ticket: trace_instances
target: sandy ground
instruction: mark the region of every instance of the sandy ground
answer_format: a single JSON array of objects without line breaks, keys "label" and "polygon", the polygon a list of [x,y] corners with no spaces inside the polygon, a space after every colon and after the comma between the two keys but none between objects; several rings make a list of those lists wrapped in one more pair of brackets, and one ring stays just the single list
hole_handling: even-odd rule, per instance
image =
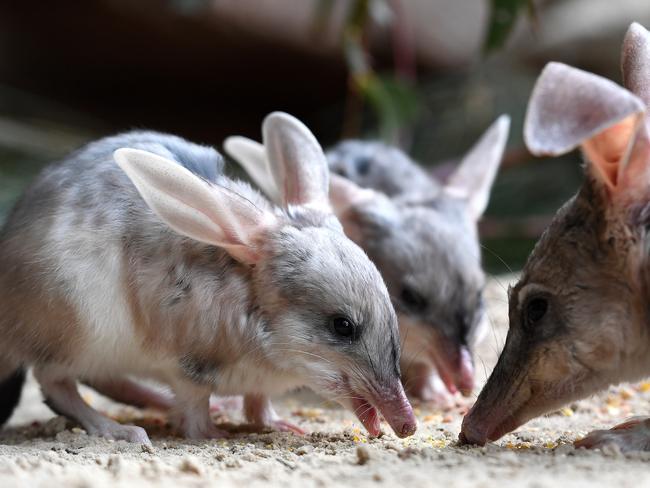
[{"label": "sandy ground", "polygon": [[[191,486],[250,487],[276,485],[285,487],[364,486],[526,487],[537,488],[567,486],[650,486],[650,453],[635,453],[624,456],[614,450],[592,452],[573,449],[571,442],[594,428],[608,427],[634,414],[643,415],[650,404],[650,383],[620,386],[543,418],[532,421],[495,444],[482,448],[455,447],[464,407],[443,413],[424,405],[415,405],[421,426],[415,436],[402,441],[389,433],[378,439],[369,439],[351,414],[306,392],[291,395],[276,402],[278,412],[312,432],[304,437],[281,433],[252,433],[234,426],[234,438],[221,441],[188,441],[171,436],[163,416],[110,403],[88,390],[85,394],[87,400],[113,416],[146,427],[153,441],[153,448],[91,437],[62,418],[56,417],[43,405],[36,385],[30,380],[19,407],[9,425],[0,434],[0,486],[74,486]],[[508,278],[491,281],[488,295],[494,331],[479,351],[479,374],[483,377],[494,363],[507,328],[505,290]],[[219,423],[233,426],[241,421],[240,411],[228,409],[214,419]]]}]

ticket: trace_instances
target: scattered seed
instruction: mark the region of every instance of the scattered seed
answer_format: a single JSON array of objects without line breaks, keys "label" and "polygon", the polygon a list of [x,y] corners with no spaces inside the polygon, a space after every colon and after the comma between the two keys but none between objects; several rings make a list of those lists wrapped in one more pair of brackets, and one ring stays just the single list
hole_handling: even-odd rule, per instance
[{"label": "scattered seed", "polygon": [[303,445],[296,449],[295,453],[300,456],[302,456],[310,453],[314,451],[314,447],[310,445]]},{"label": "scattered seed", "polygon": [[562,415],[566,417],[570,417],[574,415],[574,411],[570,408],[569,407],[565,407],[560,410],[561,415]]},{"label": "scattered seed", "polygon": [[434,415],[428,415],[424,416],[422,420],[423,420],[424,423],[440,423],[444,420],[443,419],[442,415],[436,414],[432,414]]}]

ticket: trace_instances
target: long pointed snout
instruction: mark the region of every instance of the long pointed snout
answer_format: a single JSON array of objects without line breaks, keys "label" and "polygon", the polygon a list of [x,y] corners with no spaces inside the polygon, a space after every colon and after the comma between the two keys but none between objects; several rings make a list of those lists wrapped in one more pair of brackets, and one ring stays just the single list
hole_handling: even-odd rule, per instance
[{"label": "long pointed snout", "polygon": [[524,372],[508,360],[508,355],[503,353],[473,406],[463,419],[459,441],[465,444],[483,445],[487,442],[496,440],[519,426],[530,418],[529,405],[532,394],[529,383]]},{"label": "long pointed snout", "polygon": [[403,438],[411,435],[417,430],[417,421],[400,381],[396,380],[394,384],[383,388],[377,388],[372,391],[356,392],[352,395],[352,406],[354,413],[371,435],[376,436],[381,434],[379,418],[379,412],[383,416],[398,437]]},{"label": "long pointed snout", "polygon": [[382,396],[382,398],[375,400],[377,407],[385,419],[398,437],[403,438],[414,434],[417,428],[417,422],[414,413],[405,393],[401,382],[397,381],[397,384],[389,388]]},{"label": "long pointed snout", "polygon": [[504,415],[504,411],[496,406],[487,406],[483,404],[475,404],[466,415],[463,420],[459,437],[460,444],[484,445],[489,441],[493,441],[498,439],[507,433],[516,428],[521,424],[516,415],[508,414]]},{"label": "long pointed snout", "polygon": [[474,367],[472,355],[468,347],[446,338],[440,338],[437,342],[432,353],[434,363],[443,382],[451,394],[453,394],[459,391],[465,396],[469,396],[472,392],[474,388]]}]

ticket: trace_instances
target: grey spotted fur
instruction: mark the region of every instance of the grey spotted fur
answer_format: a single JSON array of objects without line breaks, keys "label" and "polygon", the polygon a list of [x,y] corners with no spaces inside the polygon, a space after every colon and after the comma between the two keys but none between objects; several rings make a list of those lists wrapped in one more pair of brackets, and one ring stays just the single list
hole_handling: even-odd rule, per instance
[{"label": "grey spotted fur", "polygon": [[[276,208],[247,184],[223,176],[223,159],[214,149],[193,144],[174,136],[151,132],[131,132],[93,142],[43,171],[19,200],[0,234],[0,294],[1,372],[4,377],[26,365],[58,377],[92,382],[125,375],[152,378],[170,385],[180,393],[186,386],[220,394],[269,395],[307,384],[323,394],[343,397],[358,394],[381,408],[384,401],[407,415],[411,408],[399,397],[399,342],[396,318],[379,273],[361,250],[343,235],[340,224],[330,212],[304,207]],[[152,212],[122,169],[113,161],[113,152],[124,147],[143,150],[174,161],[209,182],[241,195],[253,205],[276,216],[280,224],[268,232],[260,244],[266,257],[253,267],[239,262],[222,249],[176,234]],[[344,314],[356,323],[358,340],[341,339],[331,328],[331,317]],[[415,427],[394,424],[399,435],[408,435]]]}]

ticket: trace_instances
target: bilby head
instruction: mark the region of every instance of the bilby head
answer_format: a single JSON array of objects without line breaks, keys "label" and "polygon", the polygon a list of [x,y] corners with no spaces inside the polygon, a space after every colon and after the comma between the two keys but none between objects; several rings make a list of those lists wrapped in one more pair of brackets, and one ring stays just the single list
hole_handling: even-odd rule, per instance
[{"label": "bilby head", "polygon": [[438,192],[438,186],[429,176],[425,170],[411,160],[408,155],[399,148],[379,141],[350,139],[341,141],[326,152],[329,167],[331,172],[352,181],[361,187],[373,189],[392,197],[402,194],[429,197]]},{"label": "bilby head", "polygon": [[529,104],[525,128],[526,143],[533,153],[543,155],[560,155],[580,145],[585,159],[585,180],[577,195],[561,208],[529,257],[519,281],[509,292],[510,327],[504,348],[496,366],[473,408],[464,420],[461,439],[467,442],[481,444],[498,438],[530,419],[615,383],[636,379],[648,373],[648,262],[650,211],[650,136],[647,108],[650,98],[650,34],[638,24],[632,24],[624,41],[622,65],[625,88],[592,74],[558,63],[547,64],[536,85]]},{"label": "bilby head", "polygon": [[[114,158],[131,179],[151,209],[178,234],[225,250],[231,259],[227,265],[243,267],[250,278],[249,292],[242,295],[251,302],[247,308],[262,318],[264,325],[257,338],[256,351],[274,368],[269,374],[284,374],[353,409],[372,435],[380,434],[377,408],[401,438],[415,432],[416,422],[401,385],[399,364],[400,348],[396,316],[381,276],[363,251],[346,237],[338,220],[332,213],[328,197],[328,172],[324,155],[315,138],[303,124],[286,113],[271,113],[263,123],[264,149],[275,183],[281,190],[281,207],[255,205],[244,193],[235,192],[244,185],[219,186],[204,181],[175,162],[147,152],[125,148],[117,150]],[[261,367],[251,356],[251,368]]]},{"label": "bilby head", "polygon": [[[509,125],[509,117],[501,116],[468,153],[445,186],[438,184],[398,149],[378,142],[346,141],[329,151],[330,177],[330,201],[348,236],[364,250],[379,269],[398,313],[403,346],[403,363],[409,367],[417,362],[434,363],[449,391],[468,393],[473,389],[474,373],[471,350],[484,334],[487,325],[482,296],[485,277],[482,271],[476,224],[485,209],[506,142]],[[226,140],[225,148],[246,170],[255,182],[275,201],[280,201],[281,194],[274,182],[261,144],[241,137],[233,137]]]},{"label": "bilby head", "polygon": [[[370,141],[344,141],[328,152],[330,170],[347,178],[332,176],[330,186],[331,199],[347,233],[365,250],[379,269],[386,283],[398,314],[404,344],[403,353],[405,365],[424,360],[433,362],[449,391],[468,394],[473,390],[474,374],[471,350],[488,329],[482,295],[485,282],[477,233],[477,222],[485,210],[506,143],[509,127],[509,118],[501,115],[466,155],[444,185],[435,180],[397,148]],[[389,182],[399,186],[399,191],[394,191]]]}]

